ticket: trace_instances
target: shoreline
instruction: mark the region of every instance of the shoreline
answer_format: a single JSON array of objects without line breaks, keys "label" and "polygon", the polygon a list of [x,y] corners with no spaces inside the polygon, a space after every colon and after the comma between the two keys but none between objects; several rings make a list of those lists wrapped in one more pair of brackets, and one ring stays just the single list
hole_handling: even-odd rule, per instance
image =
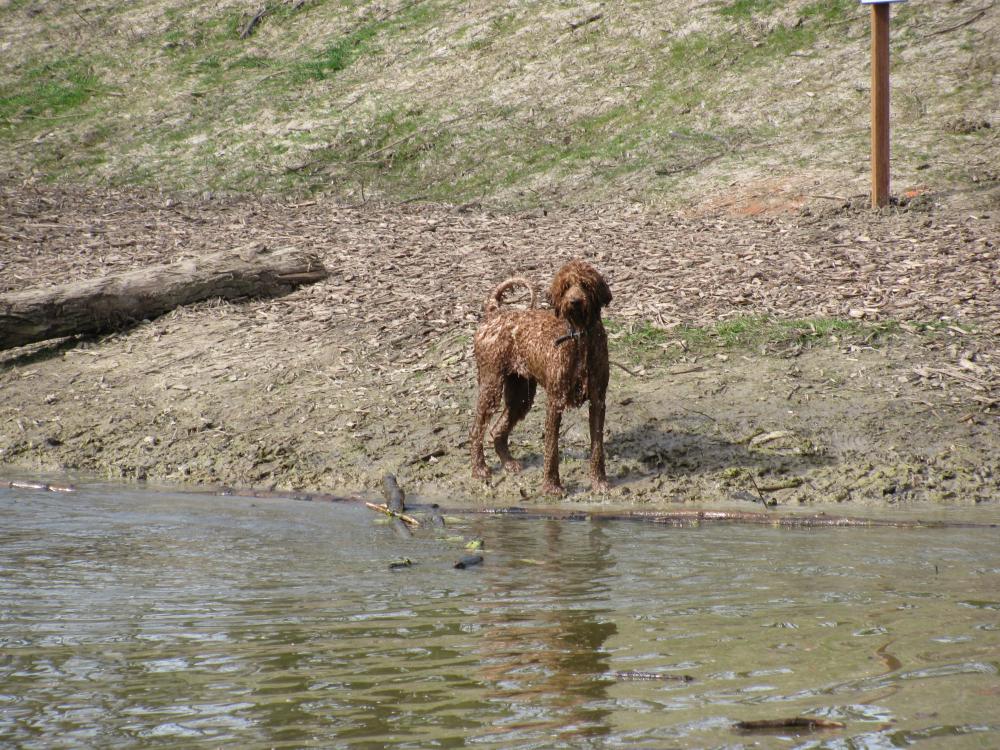
[{"label": "shoreline", "polygon": [[[828,514],[826,506],[778,511],[729,508],[639,509],[626,507],[610,508],[599,506],[568,508],[551,505],[526,507],[520,506],[484,507],[462,505],[442,507],[436,503],[416,502],[405,505],[406,512],[423,513],[432,509],[435,513],[454,516],[500,516],[522,520],[551,520],[567,522],[617,522],[650,524],[666,527],[694,528],[707,524],[757,525],[793,529],[895,528],[916,529],[1000,528],[1000,515],[995,522],[926,518],[926,514],[949,514],[949,510],[966,510],[954,506],[950,508],[928,505],[922,508],[895,509],[896,519],[881,515],[858,515]],[[125,492],[148,492],[156,494],[177,494],[248,500],[280,500],[306,502],[363,504],[390,516],[400,516],[381,504],[372,504],[365,494],[356,495],[224,487],[212,488],[123,485],[119,489]],[[0,489],[23,490],[68,495],[97,486],[103,487],[106,483],[48,483],[36,480],[0,478]]]}]

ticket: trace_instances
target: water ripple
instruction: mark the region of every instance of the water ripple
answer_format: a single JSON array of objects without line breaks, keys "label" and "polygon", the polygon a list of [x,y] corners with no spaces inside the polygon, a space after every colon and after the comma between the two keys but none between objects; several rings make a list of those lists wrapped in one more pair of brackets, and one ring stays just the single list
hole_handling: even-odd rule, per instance
[{"label": "water ripple", "polygon": [[[982,571],[1000,570],[1000,552],[991,533],[921,532],[920,544],[891,530],[665,529],[616,524],[537,522],[473,517],[448,532],[486,539],[486,563],[468,572],[451,568],[461,546],[426,531],[401,541],[361,507],[96,491],[61,498],[0,492],[0,745],[22,748],[175,746],[189,748],[350,748],[479,746],[484,748],[745,747],[731,729],[733,721],[789,715],[823,716],[847,723],[845,731],[803,740],[799,747],[886,747],[966,734],[1000,746],[1000,729],[978,721],[995,707],[997,666],[985,655],[1000,652],[994,577]],[[693,682],[666,679],[620,680],[614,675],[629,671],[695,677]],[[388,562],[404,555],[418,563],[405,571],[389,571]],[[914,579],[929,558],[940,564],[940,575]]]}]

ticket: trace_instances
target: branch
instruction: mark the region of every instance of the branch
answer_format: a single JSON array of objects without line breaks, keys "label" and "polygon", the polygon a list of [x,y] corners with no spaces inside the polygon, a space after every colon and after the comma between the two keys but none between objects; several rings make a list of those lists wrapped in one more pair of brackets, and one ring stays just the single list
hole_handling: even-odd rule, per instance
[{"label": "branch", "polygon": [[382,513],[393,518],[397,518],[412,526],[419,527],[421,522],[411,516],[390,510],[387,506],[372,503],[365,501],[365,506],[371,509]]},{"label": "branch", "polygon": [[595,22],[603,18],[603,13],[596,13],[583,20],[575,22],[571,22],[569,25],[569,30],[574,31],[584,26]]},{"label": "branch", "polygon": [[924,39],[933,36],[943,34],[962,28],[973,23],[983,16],[988,10],[992,8],[995,2],[991,2],[979,10],[973,12],[973,15],[966,20],[955,25],[941,29],[936,30],[924,35]]},{"label": "branch", "polygon": [[252,17],[239,34],[239,38],[243,40],[247,39],[255,30],[258,24],[262,21],[264,17],[270,13],[272,9],[270,7],[264,6],[256,15]]}]

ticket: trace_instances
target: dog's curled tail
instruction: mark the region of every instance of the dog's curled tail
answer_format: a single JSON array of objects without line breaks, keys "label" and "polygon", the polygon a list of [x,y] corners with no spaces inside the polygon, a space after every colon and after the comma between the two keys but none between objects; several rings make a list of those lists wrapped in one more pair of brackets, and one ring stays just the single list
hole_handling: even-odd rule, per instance
[{"label": "dog's curled tail", "polygon": [[503,302],[503,297],[507,291],[516,286],[521,286],[526,287],[530,295],[529,306],[532,309],[536,307],[536,293],[534,288],[530,281],[523,277],[511,277],[498,285],[486,299],[484,303],[484,314],[487,319],[494,317],[501,309]]}]

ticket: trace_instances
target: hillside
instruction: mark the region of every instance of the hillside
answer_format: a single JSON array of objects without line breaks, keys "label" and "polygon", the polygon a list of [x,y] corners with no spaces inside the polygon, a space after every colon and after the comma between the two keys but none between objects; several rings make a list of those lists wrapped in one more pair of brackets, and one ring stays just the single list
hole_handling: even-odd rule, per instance
[{"label": "hillside", "polygon": [[[755,212],[862,194],[868,189],[869,25],[867,10],[853,0],[741,0],[548,3],[425,0],[374,2],[315,0],[193,2],[182,0],[70,3],[41,0],[8,0],[0,5],[0,158],[8,175],[112,187],[139,186],[200,193],[325,193],[354,202],[371,199],[552,207],[622,201],[662,207]],[[967,206],[997,205],[1000,154],[997,126],[1000,6],[990,2],[913,2],[893,7],[893,188],[898,196],[930,193],[935,200]]]}]

